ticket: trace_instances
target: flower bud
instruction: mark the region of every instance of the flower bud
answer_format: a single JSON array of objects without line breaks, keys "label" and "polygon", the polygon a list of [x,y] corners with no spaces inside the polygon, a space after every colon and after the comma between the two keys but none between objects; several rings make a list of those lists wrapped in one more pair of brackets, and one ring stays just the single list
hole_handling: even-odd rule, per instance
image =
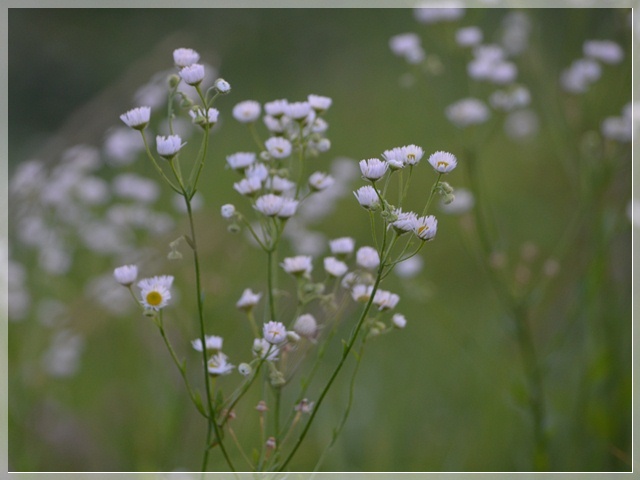
[{"label": "flower bud", "polygon": [[228,231],[231,233],[236,234],[240,232],[241,231],[241,227],[236,223],[233,223],[228,226]]},{"label": "flower bud", "polygon": [[169,87],[173,89],[174,88],[179,84],[181,80],[178,74],[173,74],[168,77],[168,83]]},{"label": "flower bud", "polygon": [[241,375],[246,376],[250,375],[251,374],[253,370],[251,366],[246,363],[242,363],[238,366],[238,370]]}]

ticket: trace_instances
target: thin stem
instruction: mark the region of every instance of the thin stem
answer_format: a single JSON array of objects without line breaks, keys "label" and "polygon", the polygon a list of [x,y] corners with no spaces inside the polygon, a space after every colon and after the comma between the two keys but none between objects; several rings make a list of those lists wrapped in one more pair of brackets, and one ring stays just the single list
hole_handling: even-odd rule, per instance
[{"label": "thin stem", "polygon": [[161,176],[169,185],[176,193],[182,194],[182,191],[176,187],[170,179],[166,175],[162,169],[161,169],[156,160],[151,153],[146,137],[142,130],[141,133],[147,155],[152,162],[158,172]]},{"label": "thin stem", "polygon": [[268,296],[269,304],[270,320],[275,321],[276,317],[275,308],[275,291],[274,293],[275,273],[274,264],[276,252],[272,249],[269,249],[267,253],[268,255],[268,273]]},{"label": "thin stem", "polygon": [[431,203],[433,199],[441,178],[443,174],[439,172],[438,175],[437,179],[432,188],[428,199],[422,214],[422,217],[426,215]]}]

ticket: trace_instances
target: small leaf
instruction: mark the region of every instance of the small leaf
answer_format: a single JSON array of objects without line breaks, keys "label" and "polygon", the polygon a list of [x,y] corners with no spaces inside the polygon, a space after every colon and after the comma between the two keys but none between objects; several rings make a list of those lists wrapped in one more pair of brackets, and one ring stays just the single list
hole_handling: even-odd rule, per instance
[{"label": "small leaf", "polygon": [[203,405],[201,396],[199,391],[196,390],[193,395],[193,399],[196,406],[201,413],[206,417],[206,413]]}]

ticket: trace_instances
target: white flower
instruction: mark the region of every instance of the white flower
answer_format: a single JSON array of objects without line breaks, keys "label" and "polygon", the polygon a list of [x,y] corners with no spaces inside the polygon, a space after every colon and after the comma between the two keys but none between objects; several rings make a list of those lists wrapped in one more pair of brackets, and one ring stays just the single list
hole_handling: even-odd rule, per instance
[{"label": "white flower", "polygon": [[586,56],[603,62],[609,64],[615,64],[619,63],[623,60],[624,54],[622,48],[615,42],[608,40],[593,40],[589,41],[586,41],[583,46],[583,52]]},{"label": "white flower", "polygon": [[314,337],[317,331],[317,323],[315,318],[310,314],[303,314],[297,318],[293,326],[293,330],[298,334],[303,337],[311,338]]},{"label": "white flower", "polygon": [[264,164],[260,163],[254,163],[247,168],[244,173],[246,178],[257,178],[260,182],[264,182],[268,178],[269,172],[267,168]]},{"label": "white flower", "polygon": [[465,13],[465,8],[458,6],[461,2],[451,1],[438,4],[425,2],[413,10],[414,18],[419,22],[425,24],[433,24],[438,22],[455,21],[461,18]]},{"label": "white flower", "polygon": [[319,118],[316,118],[311,126],[311,131],[314,133],[323,133],[327,131],[328,127],[328,123],[322,118],[318,117]]},{"label": "white flower", "polygon": [[179,67],[185,67],[193,64],[199,62],[200,56],[195,50],[188,48],[179,48],[173,51],[173,57],[175,65]]},{"label": "white flower", "polygon": [[252,350],[255,355],[260,358],[265,358],[270,361],[276,361],[279,351],[279,349],[268,342],[263,338],[255,339],[253,345]]},{"label": "white flower", "polygon": [[448,119],[458,127],[465,127],[476,124],[484,123],[489,117],[489,108],[481,101],[474,98],[465,98],[447,107],[445,113]]},{"label": "white flower", "polygon": [[265,146],[270,155],[274,158],[280,159],[288,157],[291,153],[292,149],[291,143],[286,139],[282,137],[271,137],[265,142]]},{"label": "white flower", "polygon": [[425,57],[425,53],[421,45],[420,38],[414,33],[406,33],[404,34],[399,34],[392,37],[389,42],[389,46],[392,52],[397,56],[403,57],[408,62],[412,64],[416,64],[423,61]]},{"label": "white flower", "polygon": [[285,178],[275,175],[275,176],[268,178],[266,182],[265,187],[275,193],[282,193],[293,189],[297,186],[295,183]]},{"label": "white flower", "polygon": [[429,158],[429,162],[437,172],[442,173],[448,173],[454,169],[457,165],[457,161],[456,157],[452,154],[447,152],[439,151],[432,154]]},{"label": "white flower", "polygon": [[235,105],[232,113],[235,119],[243,123],[250,123],[256,121],[259,117],[261,113],[261,108],[260,104],[256,101],[250,100],[246,100]]},{"label": "white flower", "polygon": [[195,111],[190,109],[189,113],[194,123],[203,127],[207,126],[212,126],[218,121],[219,111],[214,108],[208,108],[206,116],[204,112],[199,106]]},{"label": "white flower", "polygon": [[404,161],[409,165],[415,165],[419,163],[424,154],[424,152],[422,148],[418,146],[412,144],[410,145],[401,147],[401,150],[405,160]]},{"label": "white flower", "polygon": [[214,88],[216,88],[220,93],[225,94],[229,93],[231,89],[229,82],[228,82],[222,78],[218,78],[214,83]]},{"label": "white flower", "polygon": [[569,68],[563,71],[560,78],[561,84],[564,90],[573,93],[583,93],[587,91],[589,86],[600,78],[601,74],[601,68],[599,63],[592,59],[579,59],[574,61]]},{"label": "white flower", "polygon": [[324,112],[330,107],[332,103],[332,99],[328,97],[311,94],[308,97],[308,102],[312,108],[318,112]]},{"label": "white flower", "polygon": [[156,141],[158,154],[163,157],[169,159],[176,155],[179,151],[184,145],[179,135],[170,135],[168,136],[157,136]]},{"label": "white flower", "polygon": [[416,256],[410,257],[399,263],[395,267],[394,271],[398,277],[403,278],[413,278],[422,270],[424,262],[423,258],[417,255]]},{"label": "white flower", "polygon": [[205,70],[203,65],[195,63],[184,67],[180,70],[179,74],[182,79],[189,85],[196,86],[200,84],[204,78],[205,74]]},{"label": "white flower", "polygon": [[245,363],[241,363],[238,367],[238,372],[245,377],[251,374],[253,370],[252,368],[249,364]]},{"label": "white flower", "polygon": [[399,313],[397,313],[393,315],[392,320],[393,325],[397,328],[401,329],[405,328],[407,321],[404,315]]},{"label": "white flower", "polygon": [[397,217],[397,219],[391,223],[392,227],[400,234],[409,232],[413,231],[416,225],[417,219],[417,215],[413,212],[402,212],[401,210],[397,210],[393,212]]},{"label": "white flower", "polygon": [[236,308],[243,310],[249,310],[256,306],[260,299],[261,299],[262,293],[255,293],[250,289],[245,289],[242,295],[236,304]]},{"label": "white flower", "polygon": [[380,263],[380,258],[378,252],[372,247],[368,246],[364,246],[357,250],[356,256],[356,260],[357,264],[366,269],[374,269],[378,267]]},{"label": "white flower", "polygon": [[[205,346],[206,350],[221,350],[223,343],[223,338],[218,336],[213,335],[209,336],[210,335],[205,335]],[[203,348],[202,347],[202,339],[198,338],[191,341],[191,343],[193,348],[197,351],[202,352]]]},{"label": "white flower", "polygon": [[309,102],[293,102],[286,105],[284,113],[289,117],[295,120],[302,120],[306,118],[310,114],[312,110],[311,106]]},{"label": "white flower", "polygon": [[275,100],[276,101],[269,102],[264,105],[265,112],[269,115],[273,117],[278,118],[285,114],[286,108],[289,102],[285,99]]},{"label": "white flower", "polygon": [[385,150],[382,155],[382,156],[386,162],[392,170],[397,170],[406,167],[406,158],[403,151],[402,147],[396,147],[389,150]]},{"label": "white flower", "polygon": [[291,198],[283,197],[282,206],[276,215],[280,218],[285,219],[289,218],[295,214],[298,206],[299,202]]},{"label": "white flower", "polygon": [[137,285],[141,290],[141,304],[146,308],[154,310],[159,310],[167,305],[171,297],[170,289],[173,281],[173,276],[158,276],[141,280]]},{"label": "white flower", "polygon": [[373,290],[373,286],[369,285],[357,284],[352,287],[351,292],[352,297],[355,301],[364,303],[368,301],[370,298]]},{"label": "white flower", "polygon": [[312,256],[299,255],[301,256],[290,257],[284,258],[283,262],[281,265],[285,272],[294,275],[308,275],[312,270]]},{"label": "white flower", "polygon": [[257,177],[251,177],[243,179],[239,182],[234,183],[234,189],[241,194],[247,196],[251,196],[262,189],[262,184]]},{"label": "white flower", "polygon": [[355,240],[350,237],[343,237],[335,239],[329,241],[330,249],[332,254],[337,255],[348,255],[353,253],[355,245]]},{"label": "white flower", "polygon": [[483,34],[480,28],[473,26],[461,28],[456,31],[456,41],[459,45],[464,47],[473,46],[477,45],[481,43],[483,38]]},{"label": "white flower", "polygon": [[263,117],[263,121],[268,130],[273,133],[283,133],[285,129],[284,123],[280,120],[270,115],[266,115]]},{"label": "white flower", "polygon": [[270,321],[263,325],[263,335],[265,340],[271,344],[276,345],[281,343],[285,341],[287,337],[286,334],[287,333],[286,328],[281,322]]},{"label": "white flower", "polygon": [[234,170],[242,170],[248,167],[255,162],[256,157],[255,153],[251,152],[237,152],[237,153],[230,155],[226,157],[227,164]]},{"label": "white flower", "polygon": [[[284,202],[283,197],[272,194],[268,194],[259,197],[256,201],[254,208],[264,215],[269,216],[275,216],[279,213],[283,206]],[[256,178],[252,177],[252,180],[257,180]]]},{"label": "white flower", "polygon": [[232,218],[235,214],[236,210],[234,205],[230,204],[226,204],[221,207],[221,214],[223,218]]},{"label": "white flower", "polygon": [[389,165],[385,162],[377,158],[370,158],[372,159],[362,160],[359,163],[360,169],[363,177],[371,181],[375,181],[378,180],[384,176],[388,169]]},{"label": "white flower", "polygon": [[136,265],[125,265],[120,267],[119,267],[114,270],[114,277],[117,282],[124,286],[129,286],[133,284],[137,278],[138,271]]},{"label": "white flower", "polygon": [[338,260],[334,257],[325,257],[324,260],[324,267],[326,272],[330,275],[337,278],[341,277],[348,272],[348,266],[342,261]]},{"label": "white flower", "polygon": [[299,403],[294,406],[294,410],[301,413],[311,413],[313,409],[314,405],[314,402],[310,402],[308,399],[304,398]]},{"label": "white flower", "polygon": [[441,203],[440,208],[444,213],[451,214],[462,214],[468,212],[473,208],[475,201],[473,194],[468,190],[461,188],[457,188],[455,191],[455,195],[453,201],[447,204]]},{"label": "white flower", "polygon": [[309,178],[308,182],[311,189],[315,191],[320,191],[325,190],[333,185],[336,181],[329,174],[321,172],[314,172]]},{"label": "white flower", "polygon": [[427,241],[432,239],[435,237],[437,230],[437,219],[432,215],[421,217],[417,218],[416,226],[413,232],[421,239]]},{"label": "white flower", "polygon": [[150,107],[143,106],[132,109],[121,115],[120,114],[120,119],[128,126],[135,129],[140,130],[144,129],[150,121]]},{"label": "white flower", "polygon": [[367,209],[372,209],[376,208],[379,204],[379,199],[378,195],[373,187],[369,185],[358,188],[359,189],[353,193],[361,206]]},{"label": "white flower", "polygon": [[330,140],[326,138],[321,138],[318,142],[314,144],[316,149],[320,152],[322,153],[326,152],[331,148],[331,144]]},{"label": "white flower", "polygon": [[228,357],[221,352],[211,357],[207,363],[207,368],[210,375],[215,376],[226,375],[231,373],[235,366],[227,362]]},{"label": "white flower", "polygon": [[396,306],[400,299],[398,295],[384,290],[377,290],[374,296],[373,302],[378,308],[381,311],[392,309]]}]

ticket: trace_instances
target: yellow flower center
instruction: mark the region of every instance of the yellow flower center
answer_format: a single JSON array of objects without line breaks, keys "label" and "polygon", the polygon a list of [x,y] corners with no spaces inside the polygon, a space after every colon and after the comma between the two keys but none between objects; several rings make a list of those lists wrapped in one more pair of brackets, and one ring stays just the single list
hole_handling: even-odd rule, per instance
[{"label": "yellow flower center", "polygon": [[439,161],[437,164],[438,167],[442,166],[445,167],[446,167],[450,164],[447,162],[443,161]]},{"label": "yellow flower center", "polygon": [[420,234],[425,231],[429,229],[429,227],[425,225],[423,225],[418,228],[418,233]]},{"label": "yellow flower center", "polygon": [[161,304],[163,299],[162,295],[158,292],[156,291],[152,291],[147,294],[146,299],[147,303],[152,306],[157,306]]}]

